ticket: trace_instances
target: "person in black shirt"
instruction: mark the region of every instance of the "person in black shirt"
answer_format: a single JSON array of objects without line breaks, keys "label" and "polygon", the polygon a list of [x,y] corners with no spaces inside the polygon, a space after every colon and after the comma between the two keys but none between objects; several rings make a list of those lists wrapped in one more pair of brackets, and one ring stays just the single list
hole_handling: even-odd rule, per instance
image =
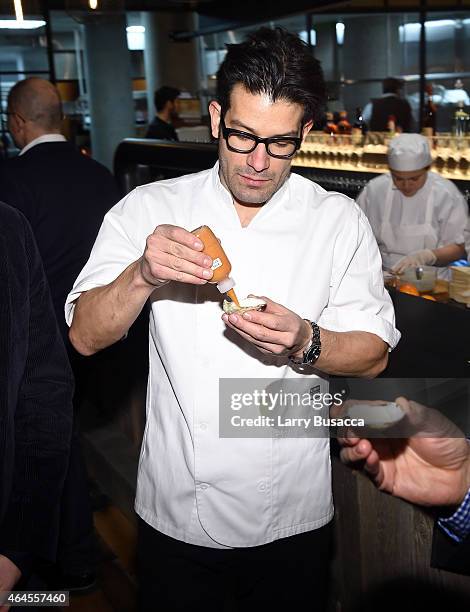
[{"label": "person in black shirt", "polygon": [[174,141],[178,141],[178,136],[171,122],[172,118],[176,115],[176,98],[180,95],[180,91],[175,87],[164,86],[155,91],[154,102],[157,113],[155,117],[148,127],[146,138],[169,140]]},{"label": "person in black shirt", "polygon": [[0,485],[0,610],[7,610],[1,604],[1,592],[13,589],[16,583],[19,590],[33,587],[34,564],[40,560],[52,562],[56,559],[59,529],[61,496],[69,458],[72,416],[73,377],[55,317],[50,293],[39,252],[29,223],[19,211],[0,202]]}]

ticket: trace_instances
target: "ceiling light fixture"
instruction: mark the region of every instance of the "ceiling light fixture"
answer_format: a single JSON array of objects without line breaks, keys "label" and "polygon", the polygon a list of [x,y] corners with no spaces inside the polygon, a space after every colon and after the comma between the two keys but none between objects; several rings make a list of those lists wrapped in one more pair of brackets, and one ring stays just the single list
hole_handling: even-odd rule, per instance
[{"label": "ceiling light fixture", "polygon": [[42,20],[19,20],[15,19],[5,20],[1,19],[0,22],[0,29],[23,30],[37,29],[43,27],[46,22]]},{"label": "ceiling light fixture", "polygon": [[14,5],[16,20],[19,21],[24,21],[23,9],[22,8],[21,0],[14,0]]}]

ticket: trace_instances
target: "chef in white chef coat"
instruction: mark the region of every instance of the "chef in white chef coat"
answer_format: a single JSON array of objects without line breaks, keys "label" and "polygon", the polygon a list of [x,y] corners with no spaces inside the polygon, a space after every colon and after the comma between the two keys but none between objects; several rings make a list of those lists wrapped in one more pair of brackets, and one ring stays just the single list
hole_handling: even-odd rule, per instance
[{"label": "chef in white chef coat", "polygon": [[[209,170],[138,187],[107,213],[89,259],[67,299],[66,313],[73,345],[86,356],[122,339],[149,298],[151,306],[149,330],[149,371],[146,425],[139,464],[136,503],[139,520],[138,566],[142,612],[160,610],[220,612],[228,595],[236,601],[238,610],[325,610],[330,543],[329,527],[333,514],[329,438],[323,429],[317,437],[251,436],[222,437],[220,426],[234,409],[219,396],[225,379],[239,391],[245,380],[273,380],[305,389],[307,394],[328,392],[328,374],[376,377],[386,366],[389,352],[399,341],[391,300],[382,283],[380,252],[364,213],[351,200],[338,193],[330,194],[306,178],[290,173],[292,159],[322,106],[324,87],[320,65],[300,38],[284,30],[262,28],[237,45],[230,45],[217,77],[217,98],[209,104],[212,133],[219,141],[219,161]],[[266,299],[266,311],[226,314],[221,309],[222,296],[210,281],[219,263],[201,252],[205,245],[188,230],[208,223],[229,256],[239,298],[254,292]]]},{"label": "chef in white chef coat", "polygon": [[432,162],[428,139],[418,134],[400,134],[391,140],[388,152],[388,163],[390,171],[370,181],[358,197],[357,202],[369,219],[382,255],[383,267],[402,274],[407,268],[426,265],[442,267],[438,276],[445,278],[450,276],[447,266],[452,262],[465,256],[464,241],[464,231],[468,218],[468,207],[464,197],[454,183],[429,170]]}]

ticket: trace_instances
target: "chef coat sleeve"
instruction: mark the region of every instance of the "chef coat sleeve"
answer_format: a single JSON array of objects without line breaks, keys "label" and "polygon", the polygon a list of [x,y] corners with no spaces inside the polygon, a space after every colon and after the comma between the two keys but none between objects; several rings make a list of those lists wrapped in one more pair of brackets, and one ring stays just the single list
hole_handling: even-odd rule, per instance
[{"label": "chef coat sleeve", "polygon": [[367,215],[367,209],[369,201],[369,200],[368,196],[369,192],[367,184],[362,190],[358,196],[357,195],[356,202],[357,204],[366,215]]},{"label": "chef coat sleeve", "polygon": [[113,281],[132,263],[140,258],[144,252],[146,238],[154,229],[143,228],[142,215],[142,207],[139,188],[137,188],[115,205],[105,216],[90,255],[89,259],[76,280],[72,289],[67,298],[65,305],[65,314],[66,322],[70,326],[72,322],[75,303],[82,293],[99,286],[105,286]]},{"label": "chef coat sleeve", "polygon": [[381,256],[369,222],[357,205],[351,202],[343,216],[343,225],[336,237],[334,251],[334,260],[331,278],[329,300],[318,321],[319,325],[326,329],[339,332],[354,331],[363,331],[372,333],[383,339],[392,349],[399,341],[400,333],[395,327],[395,314],[389,294],[384,287]]},{"label": "chef coat sleeve", "polygon": [[438,238],[438,247],[446,246],[450,244],[463,244],[465,240],[464,231],[468,221],[468,206],[464,197],[457,188],[451,185],[449,191],[443,194],[442,201],[439,197],[439,202],[438,215],[439,219]]},{"label": "chef coat sleeve", "polygon": [[467,222],[466,227],[464,233],[464,242],[468,260],[470,263],[470,216],[467,220]]}]

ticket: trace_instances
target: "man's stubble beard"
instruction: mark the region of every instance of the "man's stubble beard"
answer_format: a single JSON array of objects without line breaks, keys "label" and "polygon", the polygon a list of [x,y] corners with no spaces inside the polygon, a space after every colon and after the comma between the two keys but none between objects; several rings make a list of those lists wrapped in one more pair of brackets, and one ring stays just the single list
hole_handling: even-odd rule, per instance
[{"label": "man's stubble beard", "polygon": [[[256,173],[253,169],[248,166],[236,166],[231,169],[231,175],[229,175],[228,165],[219,148],[219,157],[220,177],[222,182],[231,194],[233,199],[241,204],[252,205],[262,205],[268,201],[282,186],[287,179],[290,173],[290,163],[286,168],[285,172],[278,176],[272,173]],[[255,178],[264,179],[271,179],[267,187],[263,189],[250,188],[242,186],[238,181],[238,173]]]}]

